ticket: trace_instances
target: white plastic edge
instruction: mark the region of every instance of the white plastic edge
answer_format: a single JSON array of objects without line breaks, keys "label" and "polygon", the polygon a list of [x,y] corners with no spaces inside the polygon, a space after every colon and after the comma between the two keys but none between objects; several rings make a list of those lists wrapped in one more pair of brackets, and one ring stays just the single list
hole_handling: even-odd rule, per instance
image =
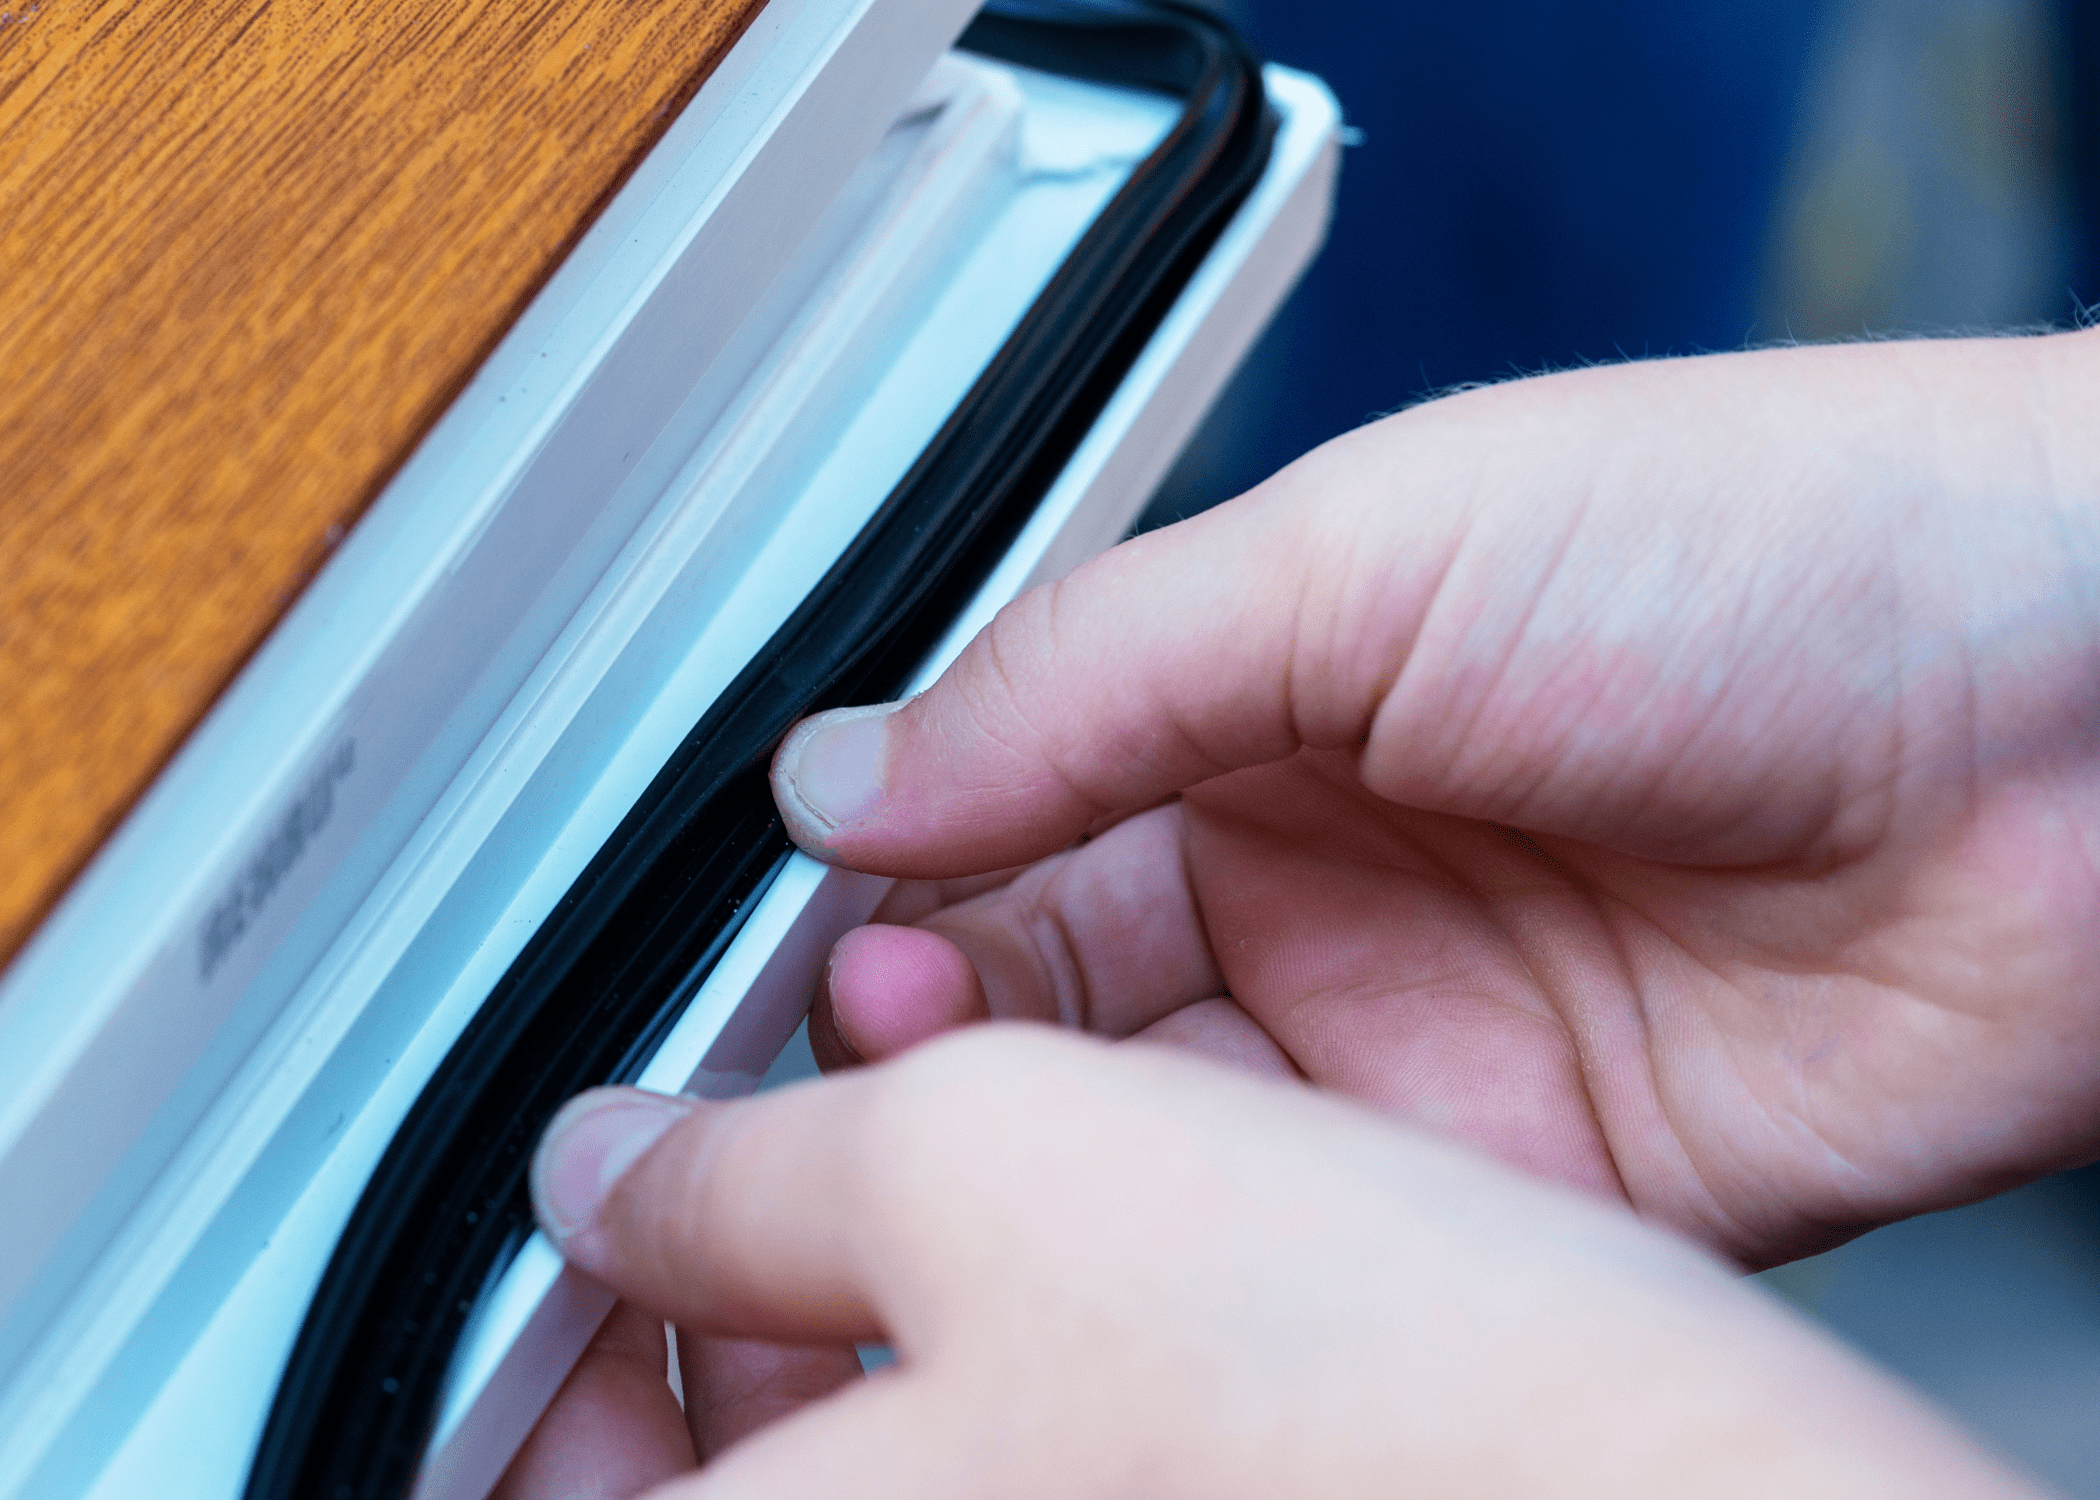
[{"label": "white plastic edge", "polygon": [[[849,436],[823,463],[834,493],[806,517],[798,500],[781,564],[759,567],[755,593],[741,583],[725,612],[739,621],[730,635],[748,639],[741,648],[716,640],[711,626],[690,646],[677,646],[685,660],[672,681],[643,692],[654,697],[647,729],[622,738],[604,722],[604,714],[622,721],[631,716],[622,706],[638,683],[622,668],[624,687],[606,686],[614,701],[597,703],[582,740],[606,744],[608,732],[622,745],[580,807],[554,815],[564,826],[556,841],[518,884],[507,875],[499,884],[517,893],[487,918],[461,923],[456,912],[444,924],[463,934],[481,933],[462,969],[439,978],[426,966],[407,979],[390,1012],[435,1003],[412,1037],[400,1033],[397,1015],[384,1049],[390,1056],[389,1072],[369,1099],[355,1080],[333,1080],[300,1129],[310,1134],[336,1115],[336,1124],[327,1127],[328,1160],[307,1179],[293,1208],[281,1219],[259,1218],[253,1206],[242,1207],[219,1251],[144,1253],[128,1258],[142,1276],[167,1274],[181,1260],[188,1282],[200,1266],[224,1264],[240,1280],[224,1300],[173,1375],[149,1377],[161,1384],[148,1412],[133,1422],[130,1439],[112,1422],[125,1419],[98,1397],[93,1418],[84,1414],[59,1447],[49,1448],[55,1425],[47,1410],[13,1427],[33,1451],[43,1447],[68,1456],[39,1466],[32,1493],[74,1493],[72,1476],[95,1454],[117,1453],[96,1492],[122,1495],[148,1475],[215,1494],[252,1441],[254,1412],[267,1404],[284,1339],[288,1339],[349,1203],[430,1069],[521,943],[691,722],[719,688],[717,673],[733,667],[772,627],[753,623],[776,606],[765,601],[779,594],[787,609],[809,582],[786,582],[824,564],[810,555],[842,543],[860,523],[845,514],[857,505],[875,503],[894,481],[884,466],[895,463],[899,474],[971,379],[975,368],[957,342],[974,348],[982,338],[985,357],[1062,255],[1066,234],[1076,236],[1100,201],[1174,112],[1161,101],[1133,98],[1117,104],[1106,91],[1037,77],[1025,86],[1047,116],[1065,119],[1064,130],[1084,119],[1100,153],[1088,167],[1064,149],[1039,158],[1024,130],[1022,169],[1035,210],[1001,218],[993,237],[1004,249],[972,260],[996,271],[942,280],[941,314],[907,342],[883,377],[884,388],[911,392],[902,423],[894,401],[873,424],[856,419],[852,428],[881,434],[874,444]],[[477,751],[468,802],[453,806],[416,837],[430,868],[413,871],[410,881],[422,890],[430,873],[444,884],[453,857],[441,858],[426,838],[463,832],[468,807],[498,806],[522,790],[515,753],[522,739],[539,737],[543,719],[568,722],[580,706],[554,690],[576,652],[611,619],[593,603],[532,675],[535,686],[525,691],[490,739],[507,743],[486,765]],[[286,1083],[282,1075],[301,1074],[312,1060],[301,1053],[334,1045],[293,1026],[295,1050],[265,1070],[270,1099],[240,1097],[225,1140],[247,1152],[265,1148]],[[363,914],[304,988],[319,993],[359,979],[341,971],[348,964],[369,980],[394,962],[385,943],[371,943]],[[162,1354],[141,1360],[130,1346],[110,1367],[112,1380],[136,1389]],[[384,920],[391,930],[424,908],[407,888],[389,885]],[[66,1345],[92,1365],[109,1346],[99,1339]],[[516,867],[521,850],[508,839],[489,856],[500,866]],[[648,542],[636,536],[637,556],[653,555],[665,537],[654,532]],[[259,1235],[266,1246],[244,1272],[233,1269],[248,1254]],[[152,1335],[157,1352],[173,1348],[166,1329]],[[210,1174],[218,1180],[241,1165],[214,1162]],[[194,1291],[171,1299],[185,1308],[196,1308]],[[271,1060],[258,1055],[242,1065],[248,1073]],[[1045,219],[1041,209],[1054,198],[1064,204]],[[606,600],[623,596],[623,581]],[[0,1451],[13,1446],[0,1432]]]},{"label": "white plastic edge", "polygon": [[[927,689],[999,610],[1029,587],[1064,575],[1121,537],[1326,236],[1338,161],[1341,111],[1324,84],[1308,75],[1271,65],[1264,80],[1281,121],[1269,167],[1009,552],[923,667],[910,692]],[[806,1012],[822,962],[837,939],[872,913],[891,882],[817,863],[798,853],[767,892],[636,1086],[722,1099],[751,1092]],[[481,1500],[608,1312],[614,1298],[600,1285],[568,1269],[543,1235],[535,1233],[485,1305],[461,1350],[417,1500]]]},{"label": "white plastic edge", "polygon": [[[425,663],[454,695],[489,669],[469,652],[480,621],[473,596],[450,600],[456,628],[417,612],[471,560],[489,556],[491,585],[519,592],[517,556],[491,551],[519,484],[591,388],[593,380],[741,184],[781,174],[765,210],[748,216],[795,244],[968,19],[973,0],[772,0],[130,815],[0,979],[0,1198],[38,1206],[0,1246],[0,1320],[115,1165],[135,1147],[220,1022],[296,923],[314,955],[329,933],[304,904],[352,841],[353,818],[336,818],[342,846],[310,853],[236,959],[200,979],[188,943],[215,899],[281,820],[340,766],[378,777],[344,727],[346,711],[386,652],[413,629],[457,644]],[[767,290],[764,275],[728,276],[713,318],[724,342]],[[49,1140],[60,1090],[93,1097],[94,1109],[64,1110],[64,1142]],[[783,258],[781,245],[752,250],[770,268]],[[354,797],[348,783],[328,779],[323,796]],[[479,736],[454,725],[463,755]],[[409,775],[415,725],[402,763],[387,769]],[[536,582],[509,609],[532,605]],[[578,506],[577,533],[594,518]]]}]

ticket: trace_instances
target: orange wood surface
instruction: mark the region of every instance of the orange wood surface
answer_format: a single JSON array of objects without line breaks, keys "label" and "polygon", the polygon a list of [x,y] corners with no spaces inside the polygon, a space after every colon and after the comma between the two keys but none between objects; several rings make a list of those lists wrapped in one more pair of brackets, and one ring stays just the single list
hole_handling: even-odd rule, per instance
[{"label": "orange wood surface", "polygon": [[136,798],[764,0],[0,0],[0,964],[13,954]]}]

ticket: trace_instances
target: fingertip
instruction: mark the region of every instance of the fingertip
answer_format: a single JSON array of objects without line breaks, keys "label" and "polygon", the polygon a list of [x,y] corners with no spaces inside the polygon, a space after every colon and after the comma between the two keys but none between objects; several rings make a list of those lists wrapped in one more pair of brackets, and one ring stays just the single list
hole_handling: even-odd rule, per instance
[{"label": "fingertip", "polygon": [[835,863],[831,840],[843,828],[849,827],[877,808],[883,797],[887,759],[887,721],[900,705],[890,703],[832,710],[803,720],[783,739],[771,766],[771,785],[790,837],[812,856]]},{"label": "fingertip", "polygon": [[868,1061],[842,1027],[830,995],[829,969],[819,980],[809,1013],[807,1034],[812,1056],[820,1073],[827,1075],[864,1066]]},{"label": "fingertip", "polygon": [[987,1015],[986,994],[975,967],[961,949],[946,938],[921,928],[873,924],[850,931],[834,948],[820,999],[839,1048],[854,1061],[880,1061],[931,1037]]},{"label": "fingertip", "polygon": [[797,1343],[856,1343],[885,1335],[863,1287],[867,1244],[854,1230],[870,1210],[853,1189],[867,1165],[860,1139],[870,1085],[864,1078],[818,1081],[744,1100],[713,1102],[616,1089],[594,1091],[571,1106],[536,1156],[532,1178],[535,1206],[564,1258],[608,1289],[680,1325],[721,1335]]},{"label": "fingertip", "polygon": [[626,1088],[593,1088],[569,1101],[550,1122],[535,1154],[530,1174],[530,1189],[537,1217],[552,1241],[566,1250],[577,1235],[594,1221],[604,1200],[616,1182],[670,1130],[701,1107],[699,1100]]}]

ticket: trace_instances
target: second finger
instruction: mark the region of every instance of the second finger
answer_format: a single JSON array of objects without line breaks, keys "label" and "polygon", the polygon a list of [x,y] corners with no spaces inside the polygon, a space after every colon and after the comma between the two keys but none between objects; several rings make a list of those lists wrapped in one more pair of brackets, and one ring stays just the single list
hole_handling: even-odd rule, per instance
[{"label": "second finger", "polygon": [[749,1435],[863,1378],[859,1358],[852,1346],[815,1348],[778,1345],[761,1341],[715,1338],[681,1328],[678,1333],[679,1368],[685,1394],[685,1416],[695,1452],[704,1464]]},{"label": "second finger", "polygon": [[875,1059],[974,1016],[1051,1021],[1114,1038],[1135,1034],[1186,1004],[1219,995],[1223,985],[1197,909],[1183,842],[1182,810],[1177,803],[1130,818],[1087,844],[1045,861],[996,889],[926,915],[916,925],[946,941],[966,960],[982,991],[982,1003],[926,949],[905,966],[898,945],[841,943],[829,981],[830,1013],[845,1042],[863,1058]]}]

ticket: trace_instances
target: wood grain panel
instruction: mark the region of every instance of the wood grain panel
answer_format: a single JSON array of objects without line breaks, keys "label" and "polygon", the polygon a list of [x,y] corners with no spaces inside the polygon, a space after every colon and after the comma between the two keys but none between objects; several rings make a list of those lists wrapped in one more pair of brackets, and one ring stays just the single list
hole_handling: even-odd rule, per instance
[{"label": "wood grain panel", "polygon": [[7,960],[152,777],[764,0],[0,0],[0,964]]}]

